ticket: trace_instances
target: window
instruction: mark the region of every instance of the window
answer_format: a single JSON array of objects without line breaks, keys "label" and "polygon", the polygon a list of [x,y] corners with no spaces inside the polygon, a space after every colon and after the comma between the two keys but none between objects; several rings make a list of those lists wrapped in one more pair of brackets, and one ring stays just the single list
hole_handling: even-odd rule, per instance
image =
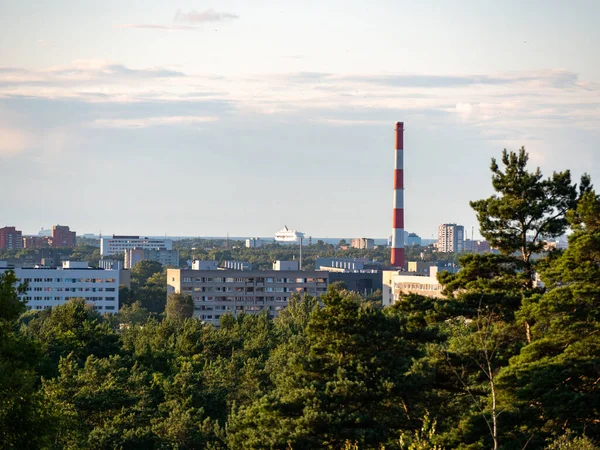
[{"label": "window", "polygon": [[114,283],[116,280],[113,278],[106,278],[105,281],[107,283]]},{"label": "window", "polygon": [[44,278],[44,282],[51,282],[54,280],[51,278]]},{"label": "window", "polygon": [[109,292],[115,292],[115,288],[106,288],[106,291]]},{"label": "window", "polygon": [[105,310],[113,310],[116,308],[113,306],[105,306]]},{"label": "window", "polygon": [[32,281],[37,282],[42,282],[43,279],[41,278],[34,278],[34,280]]},{"label": "window", "polygon": [[114,301],[115,299],[115,297],[105,297],[105,300],[108,301]]}]

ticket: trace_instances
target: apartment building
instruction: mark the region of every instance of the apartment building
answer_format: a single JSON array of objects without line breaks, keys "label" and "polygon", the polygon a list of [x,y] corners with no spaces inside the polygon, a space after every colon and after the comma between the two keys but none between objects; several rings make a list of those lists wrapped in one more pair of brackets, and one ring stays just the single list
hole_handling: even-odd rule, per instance
[{"label": "apartment building", "polygon": [[132,249],[160,249],[173,250],[173,241],[170,239],[142,237],[138,236],[124,236],[114,235],[111,237],[102,237],[101,240],[100,252],[102,256],[108,256],[125,253],[125,251]]},{"label": "apartment building", "polygon": [[167,269],[167,295],[174,293],[179,293],[192,296],[195,308],[195,315],[206,322],[218,326],[220,316],[228,313],[236,315],[242,312],[249,314],[257,314],[267,310],[269,317],[274,317],[287,306],[288,300],[292,294],[319,296],[326,292],[329,278],[329,273],[320,271],[278,270],[263,271],[255,270],[245,271],[219,270]]},{"label": "apartment building", "polygon": [[6,226],[7,227],[0,228],[0,249],[18,249],[23,248],[23,242],[22,233],[20,230],[16,230],[14,226],[10,227]]},{"label": "apartment building", "polygon": [[179,267],[179,251],[175,250],[168,250],[164,248],[154,248],[150,249],[146,248],[134,248],[125,250],[124,259],[124,265],[125,269],[132,269],[138,262],[146,260],[159,262],[162,266]]},{"label": "apartment building", "polygon": [[72,248],[76,246],[76,232],[70,230],[69,226],[55,225],[52,229],[52,239],[51,244],[53,248]]},{"label": "apartment building", "polygon": [[[20,282],[27,282],[28,286],[27,292],[21,295],[21,299],[26,301],[28,309],[40,310],[63,304],[74,298],[82,298],[93,306],[100,313],[117,313],[119,308],[119,294],[120,274],[119,270],[109,270],[89,268],[87,262],[64,261],[60,267],[11,268]],[[0,272],[5,273],[10,267],[4,262],[0,262]]]},{"label": "apartment building", "polygon": [[388,306],[393,304],[399,300],[402,294],[406,294],[413,293],[429,297],[440,298],[445,297],[442,293],[444,287],[438,282],[437,277],[438,270],[437,266],[430,267],[428,275],[415,273],[392,271],[382,271],[382,278],[383,290],[382,288],[383,305]]},{"label": "apartment building", "polygon": [[350,245],[352,248],[363,249],[374,249],[375,245],[374,243],[374,239],[370,238],[353,238]]},{"label": "apartment building", "polygon": [[464,226],[451,223],[443,224],[438,226],[438,234],[437,251],[445,253],[460,252],[464,251]]}]

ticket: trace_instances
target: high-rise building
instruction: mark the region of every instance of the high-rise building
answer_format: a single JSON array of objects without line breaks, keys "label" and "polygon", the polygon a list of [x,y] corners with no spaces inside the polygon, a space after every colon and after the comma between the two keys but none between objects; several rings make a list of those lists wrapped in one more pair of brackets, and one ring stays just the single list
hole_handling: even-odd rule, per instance
[{"label": "high-rise building", "polygon": [[448,253],[464,251],[464,226],[451,223],[438,225],[438,237],[437,248],[438,252]]},{"label": "high-rise building", "polygon": [[0,249],[18,249],[23,248],[23,243],[22,232],[14,227],[7,227],[0,228]]},{"label": "high-rise building", "polygon": [[57,226],[53,226],[52,233],[52,247],[57,248],[72,248],[76,246],[76,231],[70,231],[69,226],[55,225]]}]

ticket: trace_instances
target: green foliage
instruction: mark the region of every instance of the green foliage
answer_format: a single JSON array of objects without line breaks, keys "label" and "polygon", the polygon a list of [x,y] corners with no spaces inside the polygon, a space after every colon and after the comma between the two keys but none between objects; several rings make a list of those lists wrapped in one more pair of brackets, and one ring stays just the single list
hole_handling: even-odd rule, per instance
[{"label": "green foliage", "polygon": [[170,294],[167,300],[166,311],[167,317],[171,319],[181,320],[192,317],[194,312],[194,303],[192,297],[189,295],[183,295],[179,293]]},{"label": "green foliage", "polygon": [[9,270],[3,273],[0,273],[0,321],[15,321],[26,308],[26,302],[20,300],[19,295],[25,292],[27,288],[24,284],[17,285],[17,279],[13,270]]},{"label": "green foliage", "polygon": [[557,438],[549,445],[544,449],[549,450],[596,450],[599,448],[586,436],[573,437],[570,432]]},{"label": "green foliage", "polygon": [[[501,161],[504,166],[502,170],[494,157],[491,166],[492,184],[498,195],[469,203],[476,211],[482,235],[505,255],[519,254],[523,262],[526,275],[532,281],[531,255],[543,251],[546,239],[558,237],[564,233],[567,227],[566,212],[576,207],[578,196],[576,186],[572,184],[569,171],[554,173],[551,178],[544,179],[539,168],[532,172],[527,171],[528,155],[523,146],[517,153],[504,150]],[[590,189],[590,178],[583,175],[579,192],[584,193]]]}]

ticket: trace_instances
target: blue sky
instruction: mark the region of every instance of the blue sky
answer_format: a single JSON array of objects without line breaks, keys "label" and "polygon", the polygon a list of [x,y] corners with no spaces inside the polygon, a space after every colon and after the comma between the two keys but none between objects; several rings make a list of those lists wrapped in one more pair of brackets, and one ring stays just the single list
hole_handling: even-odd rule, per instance
[{"label": "blue sky", "polygon": [[405,121],[405,227],[429,239],[443,221],[477,225],[468,202],[490,194],[489,160],[504,148],[515,150],[523,144],[546,174],[569,167],[576,177],[588,171],[599,184],[600,65],[597,54],[600,32],[594,21],[600,14],[600,3],[595,1],[332,1],[68,1],[0,1],[0,175],[0,188],[11,195],[0,196],[0,226],[14,225],[28,233],[57,223],[68,224],[80,233],[175,235],[271,235],[285,224],[315,237],[388,236],[391,230],[393,131],[395,121]]}]

